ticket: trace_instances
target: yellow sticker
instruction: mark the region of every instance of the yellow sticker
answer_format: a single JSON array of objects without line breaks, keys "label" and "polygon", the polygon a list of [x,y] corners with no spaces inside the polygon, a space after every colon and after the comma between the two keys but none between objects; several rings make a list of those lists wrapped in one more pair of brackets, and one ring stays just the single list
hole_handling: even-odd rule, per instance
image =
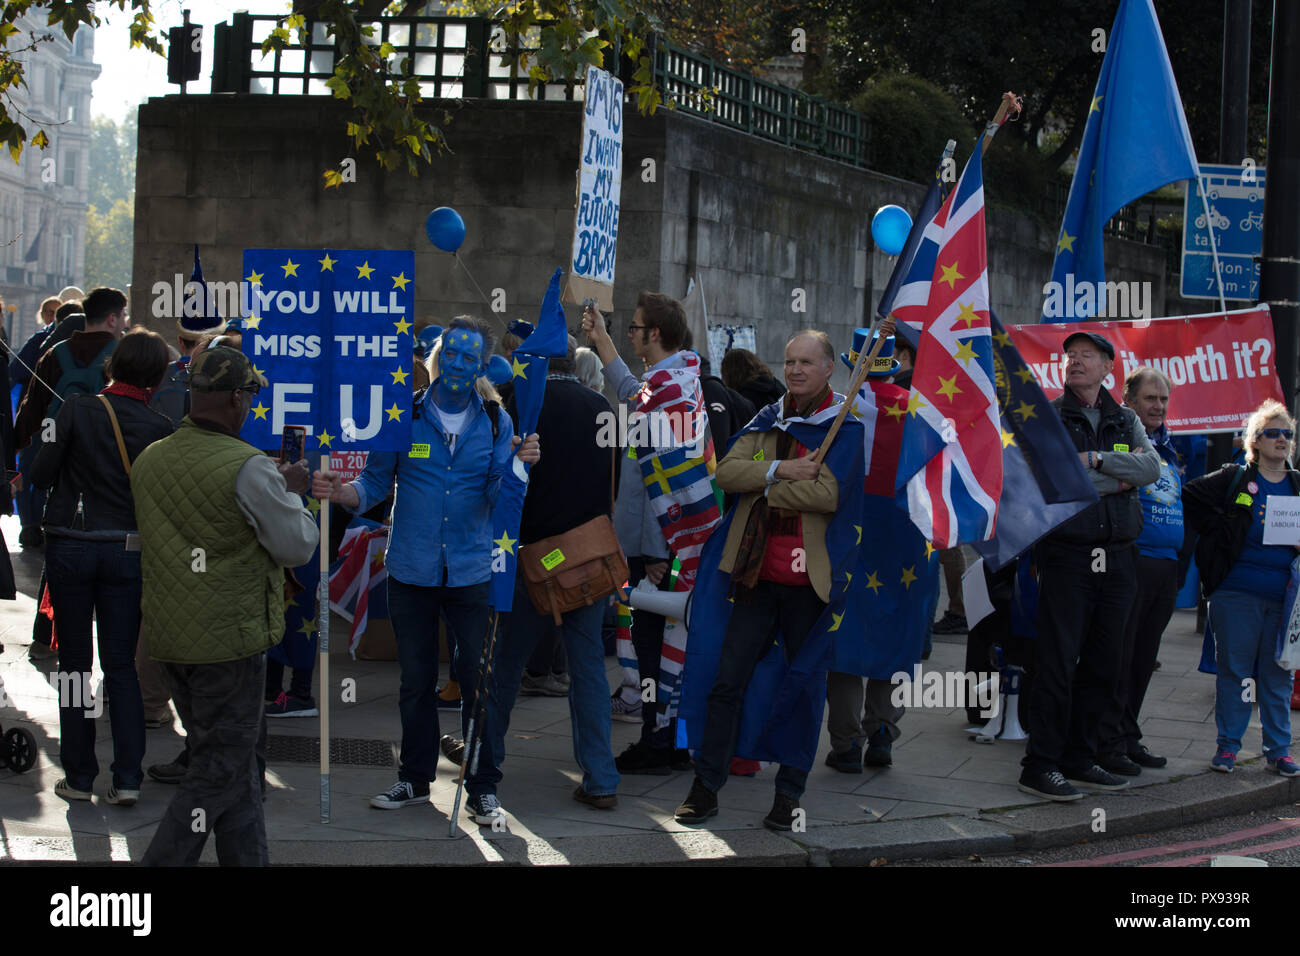
[{"label": "yellow sticker", "polygon": [[565,560],[565,557],[560,549],[557,548],[541,558],[541,562],[546,571],[554,570],[553,569]]},{"label": "yellow sticker", "polygon": [[753,456],[753,460],[757,461],[761,461],[765,460],[765,452],[763,449],[759,449]]},{"label": "yellow sticker", "polygon": [[637,458],[635,446],[629,446],[627,456],[631,460],[636,460]]},{"label": "yellow sticker", "polygon": [[1249,507],[1253,506],[1253,500],[1251,496],[1243,492],[1238,494],[1235,500],[1235,503],[1242,506]]},{"label": "yellow sticker", "polygon": [[409,457],[414,458],[424,458],[426,459],[430,457],[430,445],[425,443],[413,444],[409,453]]},{"label": "yellow sticker", "polygon": [[1122,453],[1126,453],[1130,451],[1130,447],[1128,444],[1118,443],[1113,445],[1112,451]]}]

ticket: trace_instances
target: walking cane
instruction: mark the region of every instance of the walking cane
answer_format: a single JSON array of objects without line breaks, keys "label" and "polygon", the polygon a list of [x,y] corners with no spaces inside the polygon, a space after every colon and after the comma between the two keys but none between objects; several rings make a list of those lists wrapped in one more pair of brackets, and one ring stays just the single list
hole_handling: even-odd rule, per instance
[{"label": "walking cane", "polygon": [[449,824],[449,836],[455,837],[464,784],[467,775],[476,772],[479,746],[478,734],[480,730],[487,697],[485,690],[491,680],[494,662],[496,640],[500,615],[495,610],[492,615],[492,624],[484,639],[484,647],[479,661],[474,700],[467,728],[454,802]]}]

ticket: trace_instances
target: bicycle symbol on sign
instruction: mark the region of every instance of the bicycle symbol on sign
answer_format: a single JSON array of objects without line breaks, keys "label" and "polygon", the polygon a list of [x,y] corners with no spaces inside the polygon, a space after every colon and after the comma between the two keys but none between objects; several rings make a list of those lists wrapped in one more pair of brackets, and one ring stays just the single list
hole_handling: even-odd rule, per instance
[{"label": "bicycle symbol on sign", "polygon": [[1241,220],[1239,225],[1241,230],[1247,232],[1254,230],[1262,230],[1263,218],[1263,212],[1249,214]]}]

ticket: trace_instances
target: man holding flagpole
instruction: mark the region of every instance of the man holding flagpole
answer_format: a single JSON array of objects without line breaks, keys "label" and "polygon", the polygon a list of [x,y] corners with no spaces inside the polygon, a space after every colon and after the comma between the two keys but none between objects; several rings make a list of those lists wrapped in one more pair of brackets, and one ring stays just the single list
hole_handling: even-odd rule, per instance
[{"label": "man holding flagpole", "polygon": [[[812,704],[817,718],[806,722],[800,758],[781,759],[772,809],[762,822],[770,829],[790,831],[803,814],[799,806],[820,731],[820,715],[825,699],[826,656],[811,639],[839,629],[843,613],[825,620],[833,589],[840,600],[848,582],[836,574],[827,540],[832,518],[840,510],[841,488],[834,472],[799,441],[790,429],[791,423],[824,422],[842,399],[829,388],[835,353],[825,333],[809,330],[798,333],[785,346],[786,397],[761,411],[718,466],[717,477],[721,490],[739,494],[717,563],[717,571],[730,577],[730,609],[701,726],[691,718],[690,741],[697,745],[694,783],[675,815],[679,823],[700,823],[718,813],[718,792],[724,785],[741,737],[747,690],[779,635],[785,663],[804,676],[804,686],[778,692],[777,701]],[[847,471],[855,479],[846,498],[861,506],[862,450],[861,425],[844,430],[837,444],[856,443],[854,466]],[[701,638],[714,624],[696,611],[690,622]],[[769,722],[787,723],[780,707],[772,707]],[[700,680],[692,665],[687,667],[687,682]],[[710,602],[707,585],[701,598]],[[718,553],[713,542],[708,555]]]}]

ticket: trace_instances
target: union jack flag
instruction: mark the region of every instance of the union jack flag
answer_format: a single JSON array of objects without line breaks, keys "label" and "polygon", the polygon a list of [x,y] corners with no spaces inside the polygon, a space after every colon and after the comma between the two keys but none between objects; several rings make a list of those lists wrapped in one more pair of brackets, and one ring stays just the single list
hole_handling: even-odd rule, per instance
[{"label": "union jack flag", "polygon": [[[989,309],[981,137],[958,182],[928,226],[909,277],[894,304],[896,318],[921,330],[895,487],[906,488],[907,509],[915,526],[941,549],[989,538],[994,535],[1002,484],[1002,432],[995,389]],[[921,271],[929,260],[931,270],[922,284]],[[933,244],[933,260],[924,250]]]},{"label": "union jack flag", "polygon": [[332,609],[352,622],[349,649],[354,657],[372,609],[378,618],[387,616],[386,589],[383,585],[387,576],[384,554],[388,541],[389,527],[363,519],[358,519],[347,531],[340,546],[338,556],[330,571],[330,605]]}]

